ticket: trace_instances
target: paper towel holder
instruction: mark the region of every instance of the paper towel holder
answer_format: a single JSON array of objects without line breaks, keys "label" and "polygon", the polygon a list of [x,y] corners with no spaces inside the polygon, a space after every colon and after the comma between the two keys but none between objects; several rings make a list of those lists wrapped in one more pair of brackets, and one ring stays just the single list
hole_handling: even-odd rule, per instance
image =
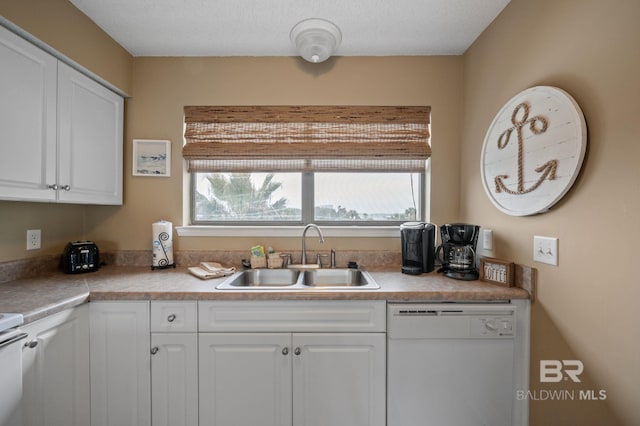
[{"label": "paper towel holder", "polygon": [[151,268],[152,270],[161,269],[176,268],[176,263],[173,263],[171,264],[162,265],[154,266],[152,264]]},{"label": "paper towel holder", "polygon": [[[168,224],[169,228],[169,232],[163,231],[158,234],[157,240],[154,239],[154,245],[157,244],[161,248],[164,258],[158,259],[157,262],[155,261],[156,251],[154,248],[153,253],[154,260],[152,263],[151,270],[160,269],[176,268],[175,262],[169,264],[169,259],[173,257],[173,250],[171,238],[171,223],[163,220],[155,224]],[[164,245],[167,240],[169,243],[168,245]],[[169,251],[171,252],[171,256],[169,256]]]},{"label": "paper towel holder", "polygon": [[165,256],[165,258],[158,260],[158,265],[153,265],[152,263],[151,269],[152,271],[157,269],[161,269],[176,268],[176,262],[169,264],[168,261],[169,257],[167,253],[167,249],[163,242],[169,239],[169,235],[165,232],[159,233],[159,238],[158,242]]}]

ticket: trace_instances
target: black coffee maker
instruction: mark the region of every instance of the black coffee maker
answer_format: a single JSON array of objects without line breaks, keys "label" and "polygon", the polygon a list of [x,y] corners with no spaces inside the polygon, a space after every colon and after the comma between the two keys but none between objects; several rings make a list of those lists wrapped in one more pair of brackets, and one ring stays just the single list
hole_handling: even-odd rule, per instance
[{"label": "black coffee maker", "polygon": [[400,225],[402,256],[402,273],[413,275],[418,275],[424,273],[434,271],[435,241],[435,225],[429,223],[415,222],[407,222]]},{"label": "black coffee maker", "polygon": [[476,225],[457,223],[459,224],[447,224],[440,227],[441,240],[442,244],[437,248],[435,256],[441,263],[442,267],[439,271],[443,272],[445,276],[456,279],[463,280],[475,280],[479,278],[479,273],[476,267],[476,250],[480,227]]}]

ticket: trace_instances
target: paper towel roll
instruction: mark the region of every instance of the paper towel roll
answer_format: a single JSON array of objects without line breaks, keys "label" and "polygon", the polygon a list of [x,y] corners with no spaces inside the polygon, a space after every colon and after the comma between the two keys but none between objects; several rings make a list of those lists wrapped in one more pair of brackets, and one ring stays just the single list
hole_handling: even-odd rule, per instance
[{"label": "paper towel roll", "polygon": [[162,220],[152,224],[153,246],[153,267],[161,267],[171,265],[175,262],[173,260],[172,227],[172,223],[167,221]]}]

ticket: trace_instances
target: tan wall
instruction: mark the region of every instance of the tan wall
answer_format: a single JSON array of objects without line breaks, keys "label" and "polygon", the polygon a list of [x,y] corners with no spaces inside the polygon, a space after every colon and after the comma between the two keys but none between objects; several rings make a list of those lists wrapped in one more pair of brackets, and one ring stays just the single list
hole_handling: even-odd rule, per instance
[{"label": "tan wall", "polygon": [[[533,306],[532,355],[532,390],[575,390],[577,400],[579,389],[607,390],[607,401],[532,402],[531,425],[640,425],[640,343],[636,316],[640,290],[636,270],[640,229],[640,168],[637,163],[640,156],[638,108],[640,56],[637,52],[637,42],[640,38],[640,3],[636,0],[617,0],[613,2],[573,0],[512,0],[510,4],[468,51],[464,57],[464,117],[461,172],[461,215],[463,219],[494,229],[495,256],[534,266],[539,270],[539,298]],[[510,98],[525,89],[537,85],[557,86],[569,92],[583,109],[589,132],[588,153],[580,176],[571,191],[548,213],[531,217],[510,217],[495,209],[485,194],[480,180],[479,159],[484,136],[494,116]],[[580,359],[584,364],[583,384],[565,382],[555,386],[539,381],[539,359]],[[559,267],[548,266],[532,262],[532,235],[559,237]]]},{"label": "tan wall", "polygon": [[[66,0],[0,0],[0,14],[5,18],[108,81],[125,92],[131,92],[132,77],[131,72],[133,58],[90,20]],[[45,203],[28,203],[0,201],[0,261],[5,261],[61,253],[67,241],[85,238],[85,206],[61,205]],[[26,251],[26,229],[42,229],[42,250]]]},{"label": "tan wall", "polygon": [[[458,210],[458,171],[462,88],[462,57],[335,58],[326,63],[314,66],[295,58],[148,58],[134,58],[133,97],[127,103],[125,149],[125,201],[122,209],[92,209],[88,216],[88,234],[108,249],[150,249],[151,222],[161,219],[171,220],[176,226],[189,221],[183,214],[183,187],[188,187],[188,177],[182,174],[183,162],[181,155],[183,105],[266,105],[327,104],[430,105],[432,109],[433,181],[437,182],[432,191],[432,220],[439,223],[456,219]],[[172,176],[168,178],[131,177],[131,146],[133,139],[167,139],[172,141]],[[175,248],[181,250],[218,249],[244,250],[258,243],[289,250],[299,248],[299,238],[192,238],[174,239]],[[378,249],[399,250],[399,238],[332,238],[331,246],[340,249]]]}]

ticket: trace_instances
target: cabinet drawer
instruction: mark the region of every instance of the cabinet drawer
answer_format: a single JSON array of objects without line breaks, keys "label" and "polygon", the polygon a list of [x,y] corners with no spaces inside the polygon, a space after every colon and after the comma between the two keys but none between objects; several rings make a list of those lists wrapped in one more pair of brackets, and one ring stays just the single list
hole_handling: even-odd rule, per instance
[{"label": "cabinet drawer", "polygon": [[151,332],[197,332],[197,301],[151,301]]},{"label": "cabinet drawer", "polygon": [[200,301],[199,306],[199,332],[293,332],[300,331],[323,332],[384,332],[386,328],[386,301],[252,301],[248,302],[232,301]]}]

